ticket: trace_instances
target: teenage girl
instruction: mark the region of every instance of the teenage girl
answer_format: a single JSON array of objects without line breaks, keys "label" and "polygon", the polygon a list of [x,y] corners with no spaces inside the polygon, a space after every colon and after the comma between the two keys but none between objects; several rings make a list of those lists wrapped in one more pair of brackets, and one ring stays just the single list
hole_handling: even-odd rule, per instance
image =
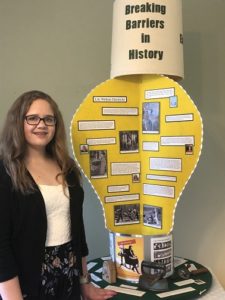
[{"label": "teenage girl", "polygon": [[113,297],[115,292],[98,288],[91,284],[86,264],[86,258],[88,251],[84,230],[82,209],[84,193],[80,183],[80,177],[79,172],[74,162],[69,156],[66,144],[65,130],[61,114],[55,101],[48,95],[39,91],[31,91],[23,94],[14,102],[7,116],[0,140],[0,294],[3,300],[74,300],[83,299],[101,300]]}]

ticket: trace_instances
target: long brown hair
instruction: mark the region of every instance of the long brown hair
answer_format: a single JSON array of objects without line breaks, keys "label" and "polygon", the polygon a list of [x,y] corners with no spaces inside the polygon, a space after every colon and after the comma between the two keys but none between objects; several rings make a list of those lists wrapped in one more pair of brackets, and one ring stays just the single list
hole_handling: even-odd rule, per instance
[{"label": "long brown hair", "polygon": [[16,190],[20,190],[24,194],[29,193],[35,190],[35,185],[26,168],[24,160],[25,155],[26,143],[24,132],[24,118],[32,103],[38,99],[43,99],[49,103],[56,119],[56,126],[54,138],[52,140],[46,147],[47,154],[51,157],[56,160],[61,169],[61,173],[56,176],[62,175],[64,187],[66,184],[66,175],[73,170],[75,173],[75,184],[80,182],[80,174],[74,162],[70,157],[67,149],[65,128],[61,113],[55,101],[48,95],[43,92],[34,90],[32,91],[26,92],[19,96],[13,104],[8,112],[0,140],[0,156],[7,171],[11,178],[13,185]]}]

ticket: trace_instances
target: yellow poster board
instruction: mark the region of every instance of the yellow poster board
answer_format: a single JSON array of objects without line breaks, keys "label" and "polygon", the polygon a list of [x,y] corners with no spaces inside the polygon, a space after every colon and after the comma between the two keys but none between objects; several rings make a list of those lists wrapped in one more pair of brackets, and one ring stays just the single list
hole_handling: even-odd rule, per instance
[{"label": "yellow poster board", "polygon": [[168,234],[173,228],[175,211],[177,203],[185,186],[197,164],[200,155],[202,144],[202,122],[201,117],[195,105],[188,95],[180,85],[171,79],[158,75],[134,75],[108,80],[99,85],[89,93],[74,115],[71,125],[71,136],[75,158],[96,192],[104,208],[106,227],[113,232],[129,234],[154,235]]}]

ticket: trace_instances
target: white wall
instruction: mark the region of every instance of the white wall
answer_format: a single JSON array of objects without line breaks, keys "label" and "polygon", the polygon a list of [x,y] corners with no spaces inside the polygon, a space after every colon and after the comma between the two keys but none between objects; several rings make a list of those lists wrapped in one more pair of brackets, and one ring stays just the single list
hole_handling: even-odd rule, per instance
[{"label": "white wall", "polygon": [[[112,9],[113,1],[97,0],[47,0],[32,1],[26,0],[15,1],[11,0],[0,0],[0,130],[7,111],[13,101],[23,92],[33,89],[40,89],[50,94],[59,104],[65,120],[69,140],[69,128],[72,117],[79,105],[92,88],[109,77],[110,67]],[[90,247],[90,257],[96,257],[104,254],[108,255],[108,233],[104,226],[101,206],[90,186],[85,182],[85,221],[87,229],[87,236]]]},{"label": "white wall", "polygon": [[[52,95],[56,100],[61,108],[69,132],[70,121],[76,109],[90,90],[103,81],[109,78],[110,66],[111,34],[112,6],[114,0],[47,0],[32,1],[28,0],[0,0],[0,128],[7,111],[14,99],[23,92],[32,89],[40,89]],[[225,59],[225,2],[221,0],[185,0],[183,4],[185,64],[185,80],[181,82],[198,107],[202,115],[204,123],[204,143],[203,152],[198,167],[186,188],[178,206],[176,213],[174,233],[175,243],[175,254],[193,259],[211,268],[225,288],[225,241],[223,234],[225,223],[225,125],[224,117],[225,109],[225,85],[224,81]],[[85,210],[85,221],[90,250],[90,258],[108,254],[108,237],[107,232],[104,228],[101,206],[90,186],[85,182],[86,197]]]}]

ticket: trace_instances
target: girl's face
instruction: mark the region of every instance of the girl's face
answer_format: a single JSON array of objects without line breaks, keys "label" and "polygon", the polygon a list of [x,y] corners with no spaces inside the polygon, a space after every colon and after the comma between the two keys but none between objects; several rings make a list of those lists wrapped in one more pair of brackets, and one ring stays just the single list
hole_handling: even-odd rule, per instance
[{"label": "girl's face", "polygon": [[53,138],[55,133],[55,120],[53,111],[50,105],[46,100],[42,99],[36,99],[31,105],[25,116],[24,123],[24,131],[25,139],[27,143],[27,147],[30,148],[44,150],[45,148]]}]

